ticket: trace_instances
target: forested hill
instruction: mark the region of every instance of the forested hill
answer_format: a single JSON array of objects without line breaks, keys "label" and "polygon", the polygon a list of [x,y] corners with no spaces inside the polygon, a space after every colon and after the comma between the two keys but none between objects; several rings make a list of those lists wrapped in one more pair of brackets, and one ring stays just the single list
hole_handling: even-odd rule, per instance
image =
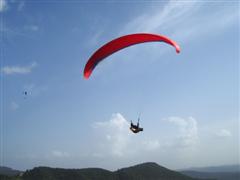
[{"label": "forested hill", "polygon": [[141,164],[134,166],[126,168],[124,168],[114,172],[120,180],[196,180],[196,179],[182,174],[178,172],[170,170],[155,163],[143,163],[145,164]]},{"label": "forested hill", "polygon": [[175,171],[170,170],[159,165],[155,163],[145,163],[126,168],[120,169],[114,172],[98,168],[74,169],[53,168],[47,167],[37,167],[32,169],[25,172],[20,176],[16,177],[12,177],[11,179],[26,180],[200,180],[196,178],[192,178],[188,176]]}]

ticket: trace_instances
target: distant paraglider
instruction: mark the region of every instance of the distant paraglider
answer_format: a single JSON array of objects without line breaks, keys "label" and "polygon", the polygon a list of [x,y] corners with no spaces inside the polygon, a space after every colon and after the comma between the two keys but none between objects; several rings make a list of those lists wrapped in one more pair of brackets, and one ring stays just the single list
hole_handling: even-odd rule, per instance
[{"label": "distant paraglider", "polygon": [[90,57],[85,66],[84,71],[84,79],[88,79],[99,62],[100,62],[105,58],[118,51],[122,49],[136,44],[148,42],[164,42],[175,47],[177,53],[178,53],[180,52],[180,48],[177,43],[165,36],[154,34],[142,33],[138,33],[140,34],[131,34],[123,36],[122,36],[107,43],[101,47]]},{"label": "distant paraglider", "polygon": [[24,91],[23,94],[24,99],[26,99],[28,94],[28,92],[26,91]]}]

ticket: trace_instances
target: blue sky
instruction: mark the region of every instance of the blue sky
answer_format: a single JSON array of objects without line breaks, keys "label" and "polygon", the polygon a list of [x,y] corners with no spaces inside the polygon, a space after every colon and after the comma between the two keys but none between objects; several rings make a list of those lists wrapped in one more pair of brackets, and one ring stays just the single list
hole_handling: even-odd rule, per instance
[{"label": "blue sky", "polygon": [[[28,1],[0,0],[1,32],[1,154],[1,165],[24,169],[40,166],[64,167],[69,168],[100,167],[112,170],[142,162],[153,161],[172,169],[190,167],[239,163],[239,26],[239,5],[238,1],[226,2],[180,1],[156,1],[152,2],[142,1],[104,1]],[[114,54],[98,65],[88,81],[83,78],[83,69],[86,62],[93,52],[105,43],[119,36],[138,32],[147,32],[165,35],[177,42],[181,48],[181,54],[176,54],[174,48],[162,43],[147,43],[127,48]],[[129,122],[136,119],[141,112],[141,123],[145,132],[136,135],[129,132]],[[23,91],[28,91],[28,96],[24,98]]]}]

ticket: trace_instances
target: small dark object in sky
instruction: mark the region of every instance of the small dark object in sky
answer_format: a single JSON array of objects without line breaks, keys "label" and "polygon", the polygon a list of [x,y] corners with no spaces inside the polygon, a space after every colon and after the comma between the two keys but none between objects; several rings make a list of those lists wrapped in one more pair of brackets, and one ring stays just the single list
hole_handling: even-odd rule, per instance
[{"label": "small dark object in sky", "polygon": [[28,94],[28,92],[26,91],[23,92],[24,99],[26,99]]}]

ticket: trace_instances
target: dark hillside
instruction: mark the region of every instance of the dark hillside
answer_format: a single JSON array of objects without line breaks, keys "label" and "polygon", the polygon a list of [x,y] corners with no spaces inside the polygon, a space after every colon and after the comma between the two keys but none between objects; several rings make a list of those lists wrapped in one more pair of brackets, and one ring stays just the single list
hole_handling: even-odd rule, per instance
[{"label": "dark hillside", "polygon": [[21,178],[24,180],[197,180],[197,178],[192,178],[182,174],[178,172],[173,171],[166,168],[162,167],[155,163],[145,163],[141,164],[127,168],[124,168],[113,172],[102,169],[97,168],[77,169],[64,169],[60,168],[38,167],[31,170],[26,171]]},{"label": "dark hillside", "polygon": [[68,169],[56,168],[42,167],[38,167],[31,170],[25,172],[22,177],[25,180],[95,180],[99,179],[112,180],[113,174],[112,176],[112,172],[102,169],[95,168],[79,169]]},{"label": "dark hillside", "polygon": [[196,178],[192,178],[182,174],[168,169],[158,165],[159,164],[153,163],[143,163],[145,164],[141,164],[127,168],[124,168],[117,171],[114,173],[117,173],[120,180],[170,180],[168,179],[175,180],[193,180]]},{"label": "dark hillside", "polygon": [[155,163],[145,163],[137,165],[126,168],[120,169],[114,172],[98,168],[73,169],[54,168],[46,167],[37,167],[27,171],[23,173],[18,174],[14,176],[0,175],[0,180],[199,180],[199,178],[191,177],[175,171],[170,170]]}]

